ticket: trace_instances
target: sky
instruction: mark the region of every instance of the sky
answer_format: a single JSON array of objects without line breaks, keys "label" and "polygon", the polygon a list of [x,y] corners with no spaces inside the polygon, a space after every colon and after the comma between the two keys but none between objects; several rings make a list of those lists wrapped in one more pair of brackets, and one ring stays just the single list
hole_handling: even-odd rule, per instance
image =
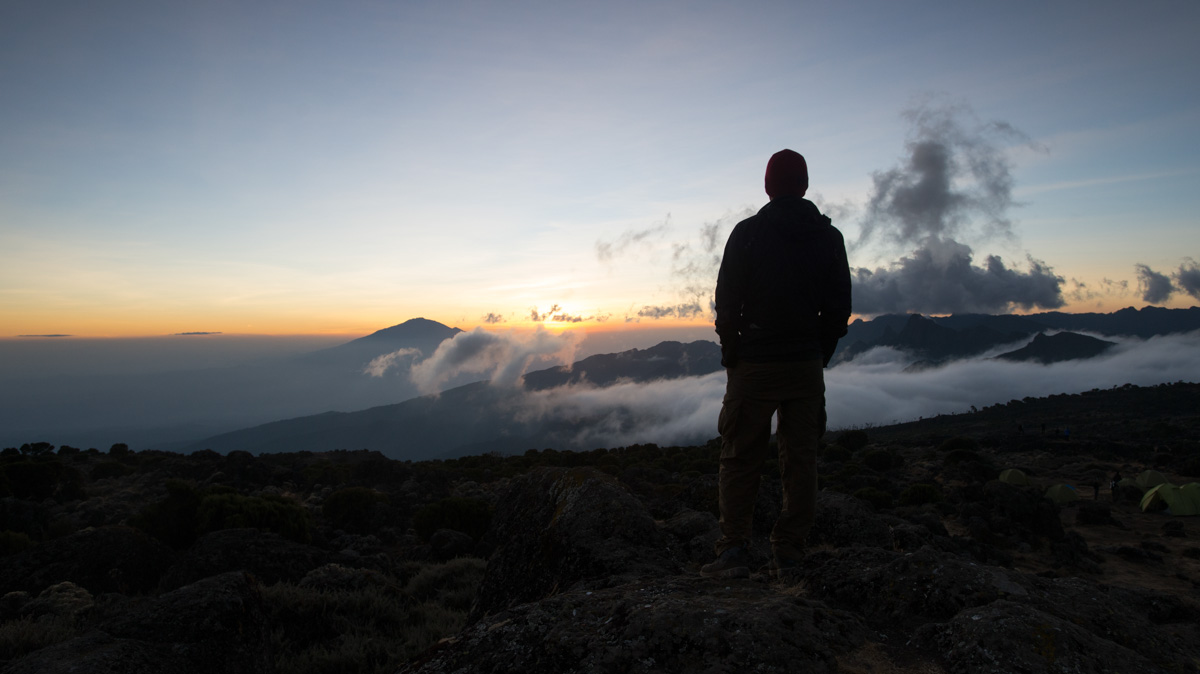
[{"label": "sky", "polygon": [[722,245],[732,226],[764,205],[763,170],[771,153],[787,147],[807,157],[812,198],[844,233],[854,274],[856,313],[986,311],[1111,311],[1127,306],[1188,307],[1200,300],[1200,92],[1193,69],[1200,60],[1200,4],[1193,2],[846,2],[273,2],[16,2],[0,3],[0,334],[130,337],[195,333],[357,336],[419,316],[461,328],[614,330],[705,324]]}]

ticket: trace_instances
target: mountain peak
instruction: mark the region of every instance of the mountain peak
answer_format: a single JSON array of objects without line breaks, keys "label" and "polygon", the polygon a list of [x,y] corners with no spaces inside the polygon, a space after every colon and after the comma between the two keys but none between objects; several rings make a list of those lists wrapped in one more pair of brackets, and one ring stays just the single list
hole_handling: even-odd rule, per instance
[{"label": "mountain peak", "polygon": [[450,327],[439,322],[419,317],[407,320],[400,324],[379,330],[361,339],[368,340],[375,338],[383,338],[392,339],[399,338],[436,339],[440,340],[451,337],[462,330]]}]

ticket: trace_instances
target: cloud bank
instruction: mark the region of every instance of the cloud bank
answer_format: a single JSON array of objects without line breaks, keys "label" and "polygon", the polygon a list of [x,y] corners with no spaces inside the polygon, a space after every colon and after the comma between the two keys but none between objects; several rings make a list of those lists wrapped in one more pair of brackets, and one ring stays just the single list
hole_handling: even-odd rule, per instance
[{"label": "cloud bank", "polygon": [[[1171,335],[1143,340],[1124,338],[1106,355],[1093,359],[1047,365],[983,359],[957,361],[938,368],[909,372],[904,370],[911,364],[907,354],[881,347],[826,372],[827,403],[830,430],[888,424],[944,414],[960,413],[1009,400],[1101,389],[1130,383],[1143,386],[1176,381],[1200,381],[1200,332],[1183,335]],[[614,447],[646,442],[683,446],[699,444],[717,436],[716,424],[725,387],[724,371],[700,377],[596,388],[584,385],[527,393],[512,402],[515,412],[521,420],[552,421],[571,429],[561,438],[564,448]]]},{"label": "cloud bank", "polygon": [[1043,262],[1027,256],[1027,270],[1012,269],[997,256],[989,254],[983,267],[974,266],[973,250],[963,239],[1014,239],[1008,212],[1013,206],[1011,165],[999,145],[999,141],[1018,141],[1029,145],[1028,138],[1005,122],[979,123],[968,107],[926,104],[904,113],[912,125],[906,157],[899,166],[872,174],[873,186],[853,251],[872,243],[911,248],[911,252],[886,266],[854,269],[853,304],[856,314],[969,312],[1002,313],[1014,308],[1058,308],[1064,305],[1062,290],[1064,279]]},{"label": "cloud bank", "polygon": [[1200,300],[1200,268],[1192,258],[1186,258],[1172,275],[1156,272],[1147,265],[1139,263],[1135,265],[1138,286],[1138,290],[1141,294],[1143,301],[1156,304],[1164,303],[1178,292],[1184,292]]},{"label": "cloud bank", "polygon": [[364,369],[364,373],[376,378],[381,377],[391,368],[406,365],[422,356],[420,350],[413,348],[404,348],[397,351],[374,358]]},{"label": "cloud bank", "polygon": [[580,339],[576,333],[565,331],[557,335],[538,325],[537,330],[526,336],[510,333],[496,333],[477,328],[469,332],[461,332],[441,343],[430,358],[413,365],[409,377],[423,394],[436,393],[458,375],[466,373],[481,375],[497,386],[512,387],[519,383],[521,376],[534,365],[545,368],[556,364],[571,365],[574,361],[574,355]]}]

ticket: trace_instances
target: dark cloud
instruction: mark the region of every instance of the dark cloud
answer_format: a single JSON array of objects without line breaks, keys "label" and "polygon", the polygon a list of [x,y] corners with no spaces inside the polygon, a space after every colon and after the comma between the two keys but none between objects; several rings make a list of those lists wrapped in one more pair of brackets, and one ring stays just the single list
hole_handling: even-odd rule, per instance
[{"label": "dark cloud", "polygon": [[502,315],[490,312],[481,318],[484,323],[489,324],[496,324],[506,322],[506,319]]},{"label": "dark cloud", "polygon": [[1174,276],[1178,289],[1191,295],[1193,298],[1200,299],[1200,268],[1194,260],[1188,259],[1181,265]]},{"label": "dark cloud", "polygon": [[898,167],[873,173],[873,189],[860,230],[859,245],[879,237],[904,246],[925,244],[930,239],[959,239],[971,234],[1012,236],[1007,211],[1013,206],[1011,164],[998,144],[1001,140],[1031,143],[1026,136],[1005,122],[980,123],[966,105],[939,105],[931,101],[902,113],[911,124],[910,139],[907,144],[908,157]]},{"label": "dark cloud", "polygon": [[174,333],[169,336],[192,336],[215,335],[219,335],[223,333],[219,332],[213,332],[198,331],[194,332],[188,332]]},{"label": "dark cloud", "polygon": [[974,267],[972,247],[960,241],[965,238],[1014,240],[1007,212],[1013,206],[1011,165],[998,143],[1014,141],[1030,144],[1028,138],[1005,122],[980,123],[967,106],[926,104],[904,113],[912,125],[907,156],[898,167],[873,173],[873,188],[861,224],[860,235],[850,248],[859,249],[869,243],[914,247],[909,254],[885,267],[854,269],[854,312],[865,314],[900,312],[941,313],[970,312],[1001,312],[1016,308],[1057,308],[1064,305],[1062,290],[1063,280],[1046,263],[1028,257],[1029,271],[1011,269],[996,255],[988,255],[985,266]]},{"label": "dark cloud", "polygon": [[1138,287],[1144,301],[1155,304],[1167,301],[1176,290],[1170,278],[1164,274],[1153,271],[1148,265],[1138,263],[1134,265],[1138,279]]},{"label": "dark cloud", "polygon": [[644,318],[657,319],[668,318],[690,318],[698,316],[704,312],[704,308],[699,303],[692,303],[669,306],[645,306],[637,312],[637,318]]},{"label": "dark cloud", "polygon": [[998,256],[989,256],[984,267],[974,266],[971,248],[952,241],[938,241],[928,243],[887,268],[856,268],[852,286],[854,311],[864,314],[901,313],[911,311],[932,314],[972,312],[983,313],[1001,313],[1016,307],[1029,310],[1034,307],[1057,308],[1064,304],[1061,287],[1064,280],[1042,262],[1029,257],[1029,272],[1008,269]]},{"label": "dark cloud", "polygon": [[669,212],[663,222],[642,230],[628,230],[620,235],[613,241],[598,240],[595,245],[598,259],[602,262],[609,262],[629,249],[640,245],[655,237],[660,236],[669,228],[671,217]]},{"label": "dark cloud", "polygon": [[545,313],[539,313],[538,307],[532,307],[530,310],[530,319],[534,322],[542,322],[551,318],[555,312],[561,311],[561,306],[556,303]]}]

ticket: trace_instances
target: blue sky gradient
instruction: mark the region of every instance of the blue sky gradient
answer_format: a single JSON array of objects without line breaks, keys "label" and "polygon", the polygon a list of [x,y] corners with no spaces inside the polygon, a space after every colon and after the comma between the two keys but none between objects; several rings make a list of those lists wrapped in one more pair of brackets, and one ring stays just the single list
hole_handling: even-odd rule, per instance
[{"label": "blue sky gradient", "polygon": [[[703,232],[720,233],[765,202],[761,173],[771,152],[791,146],[810,162],[811,192],[850,240],[857,238],[876,174],[905,164],[912,131],[905,109],[953,109],[967,129],[999,120],[1021,132],[991,141],[1010,169],[1013,189],[1006,234],[966,238],[978,266],[992,253],[1023,272],[1029,255],[1060,275],[1066,311],[1108,311],[1129,305],[1191,306],[1184,274],[1200,255],[1200,92],[1193,69],[1200,60],[1200,5],[1193,2],[934,3],[916,2],[807,3],[259,2],[160,3],[6,2],[0,12],[0,334],[151,335],[184,332],[361,334],[420,315],[469,330],[491,313],[504,326],[530,328],[533,309],[603,329],[652,323],[639,310],[690,303],[712,270]],[[913,250],[875,240],[851,251],[851,265],[884,270]],[[1150,302],[1139,287],[1138,263],[1173,280],[1173,294]]]}]

